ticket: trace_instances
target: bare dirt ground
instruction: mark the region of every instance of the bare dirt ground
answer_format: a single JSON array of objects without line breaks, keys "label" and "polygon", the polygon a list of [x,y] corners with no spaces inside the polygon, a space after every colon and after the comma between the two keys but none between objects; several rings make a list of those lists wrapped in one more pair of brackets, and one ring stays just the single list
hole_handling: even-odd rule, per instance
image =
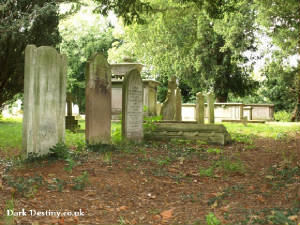
[{"label": "bare dirt ground", "polygon": [[[0,224],[6,224],[13,219],[15,224],[102,224],[202,224],[206,224],[206,216],[211,212],[223,224],[296,224],[299,219],[299,195],[300,141],[298,133],[294,138],[280,140],[268,139],[254,139],[252,143],[245,144],[236,142],[224,147],[196,143],[176,142],[150,142],[136,146],[123,146],[114,151],[109,151],[105,153],[89,152],[78,160],[72,170],[66,171],[66,162],[57,160],[52,162],[48,160],[10,165],[6,160],[0,161],[0,217]],[[72,215],[57,216],[31,216],[30,209],[34,213],[47,211],[72,212]],[[12,219],[4,215],[13,207],[15,212],[23,210],[27,212],[26,216],[16,216]],[[73,213],[82,211],[81,215]]]}]

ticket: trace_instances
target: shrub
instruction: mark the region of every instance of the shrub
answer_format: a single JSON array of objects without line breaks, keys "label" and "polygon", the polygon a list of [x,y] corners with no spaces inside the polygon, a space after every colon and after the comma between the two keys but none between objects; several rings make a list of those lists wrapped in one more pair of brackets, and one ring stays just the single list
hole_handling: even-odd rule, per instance
[{"label": "shrub", "polygon": [[275,113],[274,116],[275,121],[286,122],[290,122],[291,120],[291,114],[285,111],[279,111]]}]

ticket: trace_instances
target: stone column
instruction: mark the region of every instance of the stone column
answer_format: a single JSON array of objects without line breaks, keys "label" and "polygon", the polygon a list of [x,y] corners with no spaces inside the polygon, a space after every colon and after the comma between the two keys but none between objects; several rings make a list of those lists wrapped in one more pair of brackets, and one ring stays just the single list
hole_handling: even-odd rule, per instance
[{"label": "stone column", "polygon": [[67,93],[66,95],[67,95],[66,99],[67,105],[67,116],[72,116],[72,97],[71,93]]},{"label": "stone column", "polygon": [[204,96],[201,92],[198,92],[196,95],[196,119],[197,123],[202,124],[204,124]]},{"label": "stone column", "polygon": [[213,93],[209,93],[207,96],[208,106],[208,122],[211,124],[215,123],[214,122],[214,95]]},{"label": "stone column", "polygon": [[106,59],[103,55],[99,53],[90,58],[87,63],[86,70],[86,115],[86,139],[87,143],[92,145],[99,144],[106,144],[110,143],[111,139],[111,74],[110,67]]},{"label": "stone column", "polygon": [[65,55],[59,55],[54,48],[46,46],[37,47],[33,45],[28,45],[25,50],[24,92],[24,104],[23,127],[23,148],[25,152],[40,155],[44,155],[49,153],[49,149],[58,143],[64,141],[65,125],[66,93],[66,83],[67,59]]},{"label": "stone column", "polygon": [[181,95],[181,91],[179,87],[177,87],[175,94],[175,100],[176,104],[175,111],[175,121],[182,121],[182,114],[181,112],[182,108]]},{"label": "stone column", "polygon": [[249,106],[249,120],[252,120],[252,108],[253,107]]},{"label": "stone column", "polygon": [[156,104],[156,116],[160,116],[161,114],[162,103],[158,102]]},{"label": "stone column", "polygon": [[240,117],[239,115],[241,121],[242,120],[244,119],[244,104],[241,104],[240,107]]},{"label": "stone column", "polygon": [[122,137],[137,142],[141,142],[143,138],[143,85],[141,77],[139,71],[135,69],[133,69],[126,74],[124,78],[122,90]]}]

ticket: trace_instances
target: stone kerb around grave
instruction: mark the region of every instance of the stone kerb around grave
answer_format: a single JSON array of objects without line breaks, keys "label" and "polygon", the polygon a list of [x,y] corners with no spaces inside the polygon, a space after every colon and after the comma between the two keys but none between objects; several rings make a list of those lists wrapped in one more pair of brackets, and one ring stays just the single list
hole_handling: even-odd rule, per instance
[{"label": "stone kerb around grave", "polygon": [[85,134],[87,143],[92,145],[101,144],[106,144],[110,143],[111,139],[111,73],[110,66],[107,61],[105,57],[101,54],[96,54],[88,60],[86,68],[86,130]]},{"label": "stone kerb around grave", "polygon": [[122,90],[122,137],[133,141],[138,142],[142,141],[143,137],[143,85],[141,77],[139,71],[135,69],[127,72],[124,78]]},{"label": "stone kerb around grave", "polygon": [[33,45],[28,45],[25,50],[25,62],[24,85],[24,104],[23,127],[23,150],[29,154],[31,153],[39,155],[43,155],[48,153],[51,147],[64,140],[65,126],[66,85],[67,59],[65,55],[59,55],[54,48],[46,46],[37,47]]}]

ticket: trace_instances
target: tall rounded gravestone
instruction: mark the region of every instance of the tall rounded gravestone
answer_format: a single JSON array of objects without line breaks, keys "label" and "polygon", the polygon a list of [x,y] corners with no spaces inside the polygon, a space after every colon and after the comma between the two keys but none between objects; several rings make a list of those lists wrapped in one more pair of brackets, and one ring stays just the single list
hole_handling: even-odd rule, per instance
[{"label": "tall rounded gravestone", "polygon": [[47,46],[37,47],[33,45],[28,45],[25,50],[25,62],[24,85],[24,105],[23,128],[23,149],[28,154],[32,153],[38,155],[44,155],[49,153],[49,149],[56,144],[64,140],[65,124],[66,85],[67,60],[65,55],[60,55],[54,48]]},{"label": "tall rounded gravestone", "polygon": [[111,72],[110,67],[105,57],[100,54],[96,54],[88,60],[86,68],[86,78],[87,82],[86,87],[86,142],[93,145],[98,144],[106,144],[110,143],[111,139]]},{"label": "tall rounded gravestone", "polygon": [[133,141],[138,142],[142,141],[143,137],[143,85],[141,77],[139,71],[134,69],[125,74],[123,83],[122,92],[122,134],[123,138],[126,138]]}]

